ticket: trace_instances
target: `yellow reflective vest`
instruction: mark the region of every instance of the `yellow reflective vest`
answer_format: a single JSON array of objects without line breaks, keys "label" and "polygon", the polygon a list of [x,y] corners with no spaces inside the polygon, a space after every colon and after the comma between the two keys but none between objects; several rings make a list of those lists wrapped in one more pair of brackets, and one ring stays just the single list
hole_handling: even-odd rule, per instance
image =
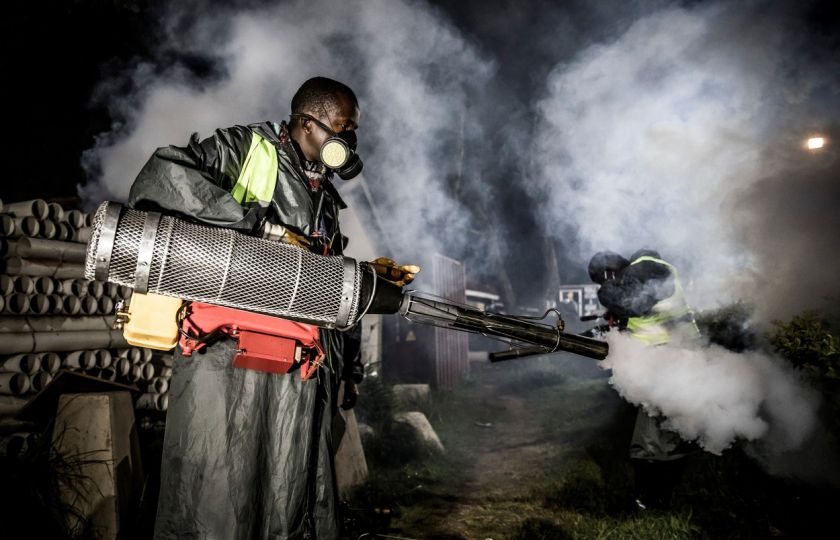
[{"label": "yellow reflective vest", "polygon": [[240,204],[252,202],[258,202],[264,205],[268,204],[272,199],[277,179],[278,159],[277,152],[273,144],[258,134],[253,132],[250,147],[242,166],[241,171],[236,183],[231,190],[231,194]]},{"label": "yellow reflective vest", "polygon": [[628,318],[626,329],[630,332],[632,337],[650,345],[659,345],[667,343],[671,340],[673,331],[677,330],[686,337],[696,338],[700,336],[692,311],[685,298],[676,268],[666,261],[650,256],[643,256],[629,263],[632,265],[648,261],[666,266],[671,272],[674,282],[674,292],[671,296],[656,303],[651,309],[649,315]]}]

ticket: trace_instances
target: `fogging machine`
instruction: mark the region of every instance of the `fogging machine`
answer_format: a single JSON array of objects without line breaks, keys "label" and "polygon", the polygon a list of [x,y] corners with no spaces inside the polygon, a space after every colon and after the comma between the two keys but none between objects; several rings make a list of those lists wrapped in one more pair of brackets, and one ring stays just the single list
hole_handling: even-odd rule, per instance
[{"label": "fogging machine", "polygon": [[[408,320],[539,346],[545,352],[566,351],[597,359],[607,357],[608,346],[605,342],[564,332],[561,324],[549,325],[536,320],[490,312],[399,287],[379,277],[371,266],[348,257],[318,255],[296,246],[247,235],[228,229],[200,225],[160,213],[134,210],[112,202],[103,202],[96,211],[87,250],[85,277],[132,287],[135,291],[130,304],[146,302],[175,305],[179,314],[179,327],[191,313],[186,313],[181,301],[187,301],[214,315],[209,320],[220,321],[218,309],[229,310],[230,324],[217,324],[213,331],[237,338],[249,330],[247,321],[256,321],[260,333],[284,320],[324,328],[349,329],[366,314],[400,314]],[[285,370],[300,362],[301,351],[297,349],[287,360]],[[185,342],[184,330],[179,328],[182,346]],[[248,351],[239,350],[241,356],[248,359]],[[171,342],[158,348],[171,348],[175,343]],[[311,376],[312,368],[300,373]],[[125,323],[125,312],[118,320]],[[299,337],[299,328],[291,333]]]}]

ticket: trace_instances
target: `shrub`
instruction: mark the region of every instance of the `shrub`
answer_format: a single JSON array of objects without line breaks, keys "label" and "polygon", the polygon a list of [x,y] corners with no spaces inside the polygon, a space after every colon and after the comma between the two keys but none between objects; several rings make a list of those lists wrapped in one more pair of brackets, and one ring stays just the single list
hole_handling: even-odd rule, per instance
[{"label": "shrub", "polygon": [[789,322],[777,321],[772,322],[775,328],[768,336],[771,343],[777,352],[790,361],[795,367],[809,371],[815,374],[835,379],[840,378],[840,340],[832,333],[830,323],[822,313],[815,311],[809,311],[794,317]]}]

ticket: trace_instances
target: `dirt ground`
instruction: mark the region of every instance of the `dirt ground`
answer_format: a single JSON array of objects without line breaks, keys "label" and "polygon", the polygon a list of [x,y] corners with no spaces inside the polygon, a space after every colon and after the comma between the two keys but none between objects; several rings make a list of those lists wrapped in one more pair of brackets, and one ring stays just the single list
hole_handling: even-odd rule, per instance
[{"label": "dirt ground", "polygon": [[615,428],[616,415],[627,411],[593,361],[564,355],[555,355],[497,364],[472,362],[470,383],[443,398],[443,402],[429,412],[430,420],[450,453],[447,458],[455,462],[456,473],[427,488],[427,495],[399,514],[394,524],[405,536],[421,538],[510,538],[526,518],[554,519],[556,513],[542,504],[543,493],[557,485],[575,461],[586,453],[587,445]]},{"label": "dirt ground", "polygon": [[636,505],[633,484],[634,472],[627,453],[636,410],[621,399],[608,382],[609,373],[599,369],[594,361],[571,355],[551,355],[500,363],[472,362],[470,378],[453,391],[436,392],[425,412],[446,448],[446,453],[392,459],[386,468],[372,463],[366,500],[356,500],[357,509],[374,509],[388,516],[376,523],[365,523],[354,537],[455,540],[633,539],[746,538],[819,538],[832,523],[840,497],[837,486],[769,475],[740,444],[718,456],[698,451],[678,463],[667,504],[643,510]]}]

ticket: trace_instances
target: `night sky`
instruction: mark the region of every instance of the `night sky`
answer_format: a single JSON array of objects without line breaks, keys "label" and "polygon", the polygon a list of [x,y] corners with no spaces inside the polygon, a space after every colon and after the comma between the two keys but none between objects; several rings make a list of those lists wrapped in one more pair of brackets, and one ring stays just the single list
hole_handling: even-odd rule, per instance
[{"label": "night sky", "polygon": [[[82,153],[94,146],[96,136],[112,129],[123,120],[100,91],[106,80],[111,94],[136,92],[130,77],[120,76],[142,63],[162,71],[176,66],[199,84],[224,75],[211,55],[171,48],[162,37],[167,2],[159,0],[52,0],[38,3],[18,1],[9,2],[2,17],[8,128],[6,138],[6,179],[0,198],[9,201],[35,198],[73,198],[88,176],[81,164]],[[512,0],[446,2],[434,0],[431,8],[449,21],[484,58],[492,60],[497,68],[470,105],[466,121],[477,126],[483,136],[465,140],[468,183],[452,192],[478,211],[473,220],[491,216],[506,238],[515,239],[510,248],[523,298],[536,298],[558,281],[542,277],[547,245],[553,243],[560,270],[560,283],[585,279],[581,264],[564,255],[576,240],[566,238],[566,231],[556,231],[546,244],[540,215],[529,211],[501,211],[491,201],[504,201],[505,208],[528,209],[543,195],[536,182],[532,151],[541,141],[535,127],[539,114],[534,104],[546,95],[545,80],[556,66],[571,62],[581,50],[621,34],[637,19],[668,6],[695,7],[703,2],[552,2],[545,0],[519,2]],[[795,52],[798,58],[829,57],[840,51],[840,4],[830,1],[797,3],[790,22],[804,38]],[[214,3],[191,1],[182,9],[211,10]],[[485,186],[493,193],[490,204],[473,196]],[[275,3],[250,1],[237,3],[245,8]],[[482,160],[489,147],[497,160]],[[827,111],[827,116],[836,118],[837,111]]]}]

